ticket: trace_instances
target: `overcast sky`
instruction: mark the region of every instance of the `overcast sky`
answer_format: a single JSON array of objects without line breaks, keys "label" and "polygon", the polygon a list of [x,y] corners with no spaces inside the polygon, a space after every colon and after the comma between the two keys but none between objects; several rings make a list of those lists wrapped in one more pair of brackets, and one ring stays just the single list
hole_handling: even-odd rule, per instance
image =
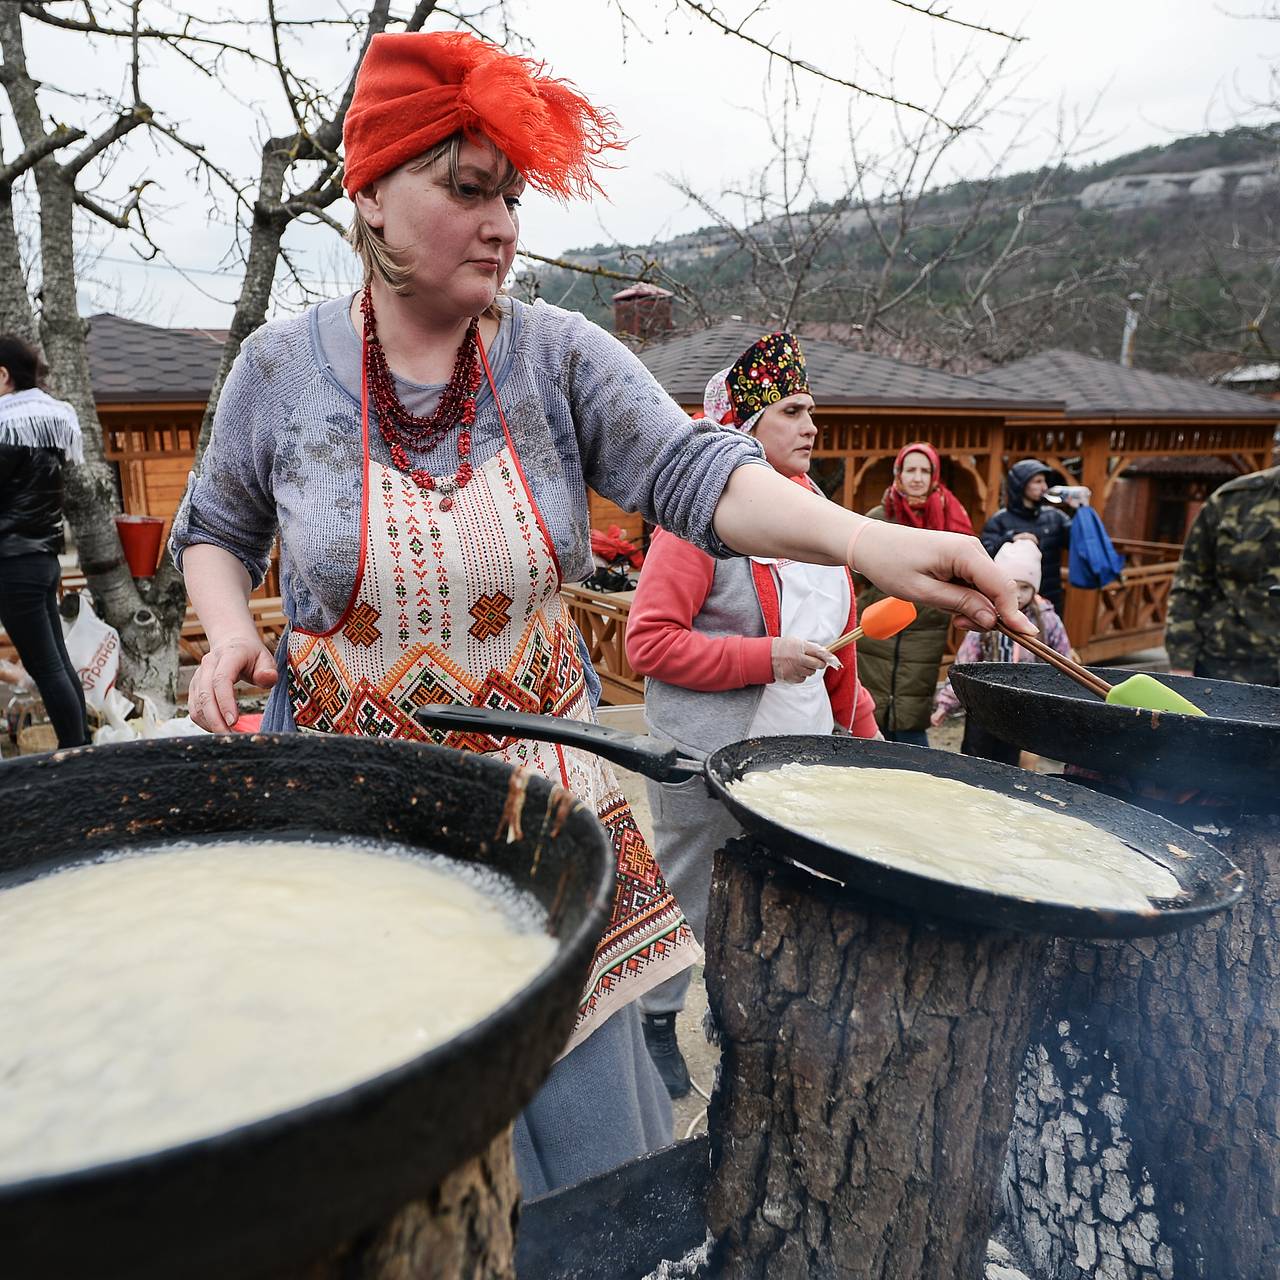
[{"label": "overcast sky", "polygon": [[[542,5],[512,0],[512,23],[556,73],[572,79],[596,102],[613,108],[631,144],[604,182],[609,199],[563,206],[530,192],[524,201],[522,244],[547,256],[599,242],[644,243],[704,225],[708,218],[665,180],[673,174],[713,199],[759,170],[771,151],[764,116],[799,95],[792,117],[815,126],[813,173],[819,196],[837,196],[850,169],[849,122],[872,153],[888,147],[895,122],[892,108],[801,74],[792,81],[764,55],[661,0],[624,0],[641,28],[624,38],[616,10],[603,0]],[[1031,167],[1053,154],[1060,105],[1071,120],[1092,112],[1085,139],[1091,161],[1238,121],[1268,93],[1268,68],[1280,52],[1280,24],[1229,16],[1261,6],[1249,0],[1230,7],[1205,0],[1040,0],[1023,6],[986,0],[948,0],[952,15],[1025,34],[1006,68],[1008,101],[956,147],[940,180],[983,176],[1016,137],[1006,171]],[[164,259],[145,265],[122,234],[86,225],[83,311],[112,310],[163,325],[227,325],[238,284],[225,193],[204,194],[190,179],[188,162],[139,133],[103,176],[100,196],[120,196],[143,177],[153,180],[151,232],[165,250]],[[1005,41],[928,20],[886,0],[774,0],[758,8],[746,30],[837,76],[918,101],[932,101],[949,69],[966,60],[967,78],[941,109],[951,119],[980,72],[1006,52]],[[230,93],[164,57],[144,71],[143,96],[234,173],[253,174],[263,117],[278,131],[288,124],[277,85],[262,70],[237,69]],[[118,93],[124,76],[116,52],[81,37],[26,25],[31,71],[48,83]],[[348,254],[331,230],[295,228],[288,236],[304,275],[316,288],[335,293],[349,275]],[[340,85],[348,57],[331,28],[295,34],[293,63],[327,87]],[[340,0],[285,0],[281,8],[294,14],[341,13]],[[81,106],[46,91],[45,111],[61,119],[79,120]],[[743,0],[724,0],[723,13],[737,22],[754,6]],[[236,0],[219,8],[259,12],[262,0]],[[12,122],[0,122],[6,156],[14,153]],[[212,12],[214,0],[192,0],[197,12]]]}]

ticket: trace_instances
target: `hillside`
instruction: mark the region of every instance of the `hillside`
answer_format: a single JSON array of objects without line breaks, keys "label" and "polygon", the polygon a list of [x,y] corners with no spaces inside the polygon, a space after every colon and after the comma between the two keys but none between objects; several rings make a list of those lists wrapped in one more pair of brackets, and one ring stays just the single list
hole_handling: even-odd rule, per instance
[{"label": "hillside", "polygon": [[[677,323],[734,314],[764,324],[820,325],[833,335],[954,368],[980,368],[1056,344],[1115,359],[1128,296],[1139,292],[1138,360],[1148,367],[1214,371],[1241,356],[1259,357],[1280,349],[1280,334],[1269,304],[1280,264],[1280,125],[1188,137],[1084,167],[958,183],[923,195],[891,263],[870,221],[892,221],[896,211],[889,202],[873,207],[816,205],[789,220],[760,221],[740,235],[712,226],[657,244],[625,247],[598,245],[563,255],[581,266],[637,273],[678,292]],[[612,324],[609,297],[622,283],[548,267],[522,280],[522,290],[583,311],[604,325]]]}]

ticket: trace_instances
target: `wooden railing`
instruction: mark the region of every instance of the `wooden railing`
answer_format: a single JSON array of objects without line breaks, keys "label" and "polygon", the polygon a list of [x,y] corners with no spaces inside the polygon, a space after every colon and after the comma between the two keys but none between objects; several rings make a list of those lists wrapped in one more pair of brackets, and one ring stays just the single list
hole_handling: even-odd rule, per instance
[{"label": "wooden railing", "polygon": [[1130,539],[1114,539],[1114,544],[1118,552],[1125,557],[1127,567],[1139,567],[1155,564],[1161,564],[1178,561],[1182,549],[1180,545],[1175,543],[1155,542]]},{"label": "wooden railing", "polygon": [[1080,591],[1068,588],[1074,595],[1085,598],[1084,605],[1092,608],[1088,638],[1079,648],[1084,662],[1098,662],[1162,645],[1167,616],[1169,595],[1179,561],[1174,560],[1163,563],[1152,563],[1126,569],[1121,580],[1098,591]]},{"label": "wooden railing", "polygon": [[1066,586],[1064,618],[1071,641],[1084,662],[1099,662],[1162,645],[1169,595],[1181,550],[1177,544],[1117,539],[1116,548],[1127,560],[1121,579],[1098,591]]},{"label": "wooden railing", "polygon": [[562,587],[562,595],[568,603],[574,620],[582,632],[593,664],[601,680],[602,688],[602,702],[612,704],[640,702],[643,698],[643,679],[637,676],[628,663],[625,651],[626,622],[633,592],[604,593],[577,586]]}]

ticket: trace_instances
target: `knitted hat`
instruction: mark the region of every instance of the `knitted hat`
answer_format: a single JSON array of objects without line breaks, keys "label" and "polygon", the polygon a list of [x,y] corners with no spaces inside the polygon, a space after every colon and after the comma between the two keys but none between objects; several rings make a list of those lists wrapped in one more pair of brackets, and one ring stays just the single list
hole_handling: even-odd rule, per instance
[{"label": "knitted hat", "polygon": [[1000,547],[994,558],[994,562],[1015,581],[1028,584],[1036,591],[1040,589],[1042,577],[1042,552],[1036,543],[1028,539],[1022,539],[1009,542]]},{"label": "knitted hat", "polygon": [[466,33],[382,33],[374,36],[364,57],[344,124],[345,188],[349,196],[459,131],[473,141],[490,140],[534,188],[562,198],[600,190],[592,169],[604,151],[621,148],[613,115],[595,108],[567,82],[544,75],[542,65]]}]

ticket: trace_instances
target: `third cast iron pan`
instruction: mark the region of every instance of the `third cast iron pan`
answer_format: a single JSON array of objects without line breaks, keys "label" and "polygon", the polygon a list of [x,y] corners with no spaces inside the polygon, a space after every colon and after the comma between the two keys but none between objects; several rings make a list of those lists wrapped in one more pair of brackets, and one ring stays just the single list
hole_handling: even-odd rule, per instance
[{"label": "third cast iron pan", "polygon": [[[747,832],[761,840],[774,853],[844,882],[851,890],[923,912],[998,928],[1085,938],[1149,936],[1181,929],[1231,907],[1241,895],[1243,875],[1229,860],[1200,837],[1146,811],[1079,786],[988,761],[918,747],[829,736],[774,737],[743,740],[722,748],[703,760],[679,755],[673,746],[600,725],[474,707],[429,706],[415,715],[429,729],[556,742],[590,752],[661,782],[677,782],[702,775],[710,794],[728,807]],[[891,768],[918,771],[963,782],[1076,817],[1109,832],[1172,872],[1185,892],[1177,898],[1143,912],[1083,908],[1010,896],[917,874],[824,842],[784,825],[736,799],[728,787],[748,772],[772,769],[791,762],[855,768]],[[947,816],[921,814],[920,822],[947,822]],[[851,803],[857,805],[856,785],[851,791]]]},{"label": "third cast iron pan", "polygon": [[[1207,712],[1206,717],[1155,712],[1107,704],[1046,664],[1037,663],[978,663],[953,666],[949,675],[958,698],[976,724],[1013,745],[1103,774],[1176,790],[1189,788],[1243,801],[1250,810],[1280,810],[1280,688],[1162,674],[1157,678]],[[1093,670],[1109,683],[1119,683],[1134,672],[1104,667]]]}]

